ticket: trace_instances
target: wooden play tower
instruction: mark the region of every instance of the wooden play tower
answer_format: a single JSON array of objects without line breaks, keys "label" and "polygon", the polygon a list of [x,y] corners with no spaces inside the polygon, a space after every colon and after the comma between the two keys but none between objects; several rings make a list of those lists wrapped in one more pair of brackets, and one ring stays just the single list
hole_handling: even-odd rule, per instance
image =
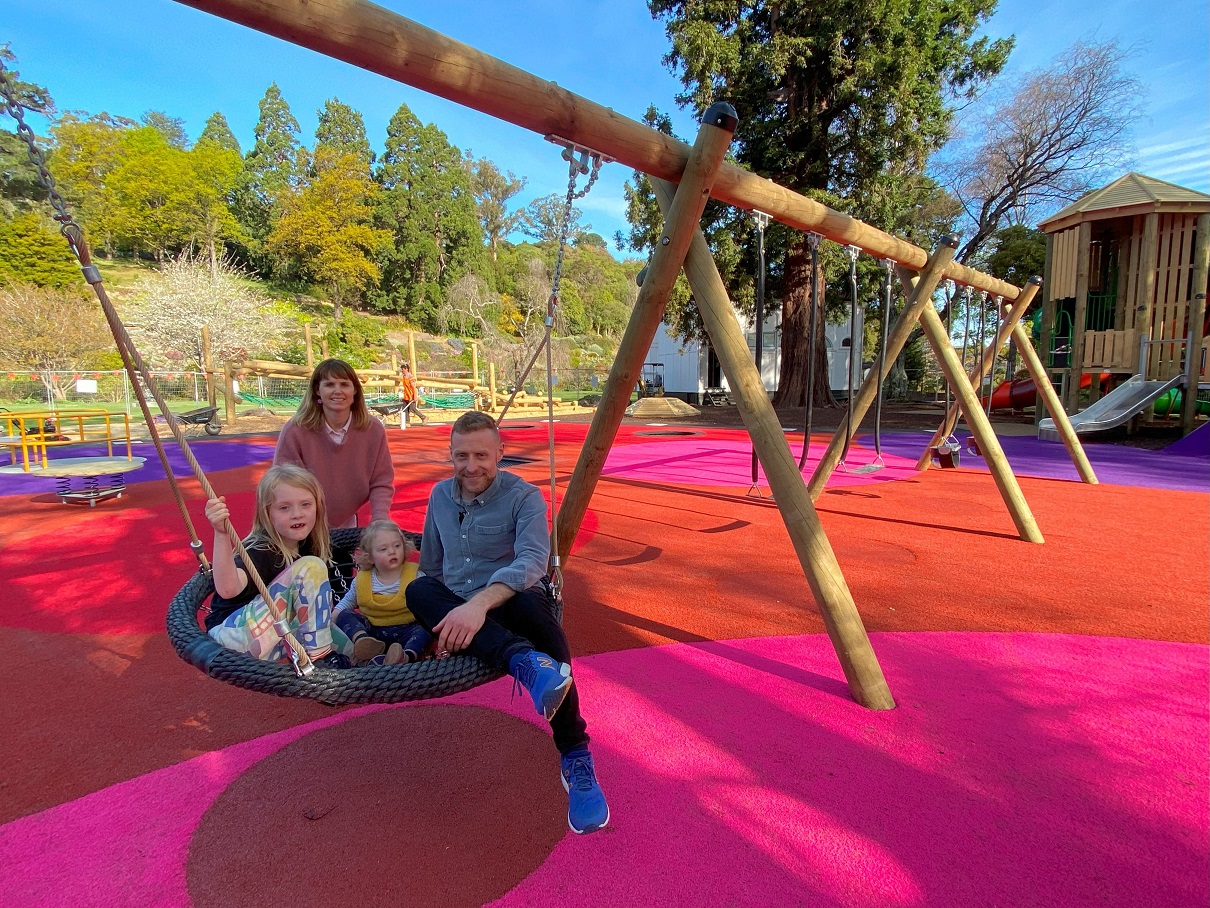
[{"label": "wooden play tower", "polygon": [[[1168,380],[1184,372],[1189,393],[1183,394],[1182,423],[1189,431],[1196,415],[1196,388],[1210,381],[1207,362],[1206,307],[1208,255],[1210,251],[1210,195],[1132,172],[1091,193],[1039,224],[1048,237],[1040,343],[1048,370],[1060,381],[1065,409],[1075,412],[1084,373],[1110,372],[1116,379],[1138,374],[1147,380]],[[1099,395],[1099,381],[1089,383],[1093,401]]]}]

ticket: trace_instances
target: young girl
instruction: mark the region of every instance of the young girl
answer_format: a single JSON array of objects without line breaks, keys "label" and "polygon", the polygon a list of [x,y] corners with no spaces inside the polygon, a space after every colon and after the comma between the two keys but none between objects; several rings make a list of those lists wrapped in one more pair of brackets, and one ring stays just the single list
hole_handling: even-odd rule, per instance
[{"label": "young girl", "polygon": [[336,606],[336,614],[333,622],[353,643],[354,662],[376,661],[380,655],[384,664],[420,661],[433,637],[417,623],[406,605],[405,588],[417,575],[416,549],[393,521],[381,519],[370,522],[361,536],[359,570],[350,589]]},{"label": "young girl", "polygon": [[[342,632],[336,642],[330,625],[332,602],[329,574],[330,543],[323,492],[313,474],[291,463],[272,466],[258,483],[252,531],[243,542],[249,559],[285,617],[291,631],[317,666],[345,669],[351,663],[339,650],[349,645]],[[266,660],[279,661],[289,658],[282,638],[275,628],[272,613],[247,574],[243,560],[234,554],[232,543],[223,528],[230,515],[224,498],[212,498],[206,503],[205,514],[215,532],[212,563],[215,592],[205,624],[210,637],[223,646]]]}]

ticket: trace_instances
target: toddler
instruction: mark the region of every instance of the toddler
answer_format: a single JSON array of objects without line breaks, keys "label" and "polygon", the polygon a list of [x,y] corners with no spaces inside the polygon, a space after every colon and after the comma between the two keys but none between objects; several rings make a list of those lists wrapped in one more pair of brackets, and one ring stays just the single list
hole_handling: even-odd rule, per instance
[{"label": "toddler", "polygon": [[418,559],[416,549],[391,520],[379,519],[371,522],[363,532],[360,543],[359,570],[350,589],[336,605],[334,623],[352,641],[354,663],[362,664],[367,662],[389,664],[420,661],[433,638],[419,625],[406,605],[405,588],[417,575]]}]

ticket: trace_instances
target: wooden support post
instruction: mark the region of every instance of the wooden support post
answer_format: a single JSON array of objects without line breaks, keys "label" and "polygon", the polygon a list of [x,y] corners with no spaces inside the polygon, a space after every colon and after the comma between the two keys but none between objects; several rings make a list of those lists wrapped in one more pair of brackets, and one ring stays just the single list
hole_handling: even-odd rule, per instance
[{"label": "wooden support post", "polygon": [[932,307],[932,294],[942,279],[945,268],[952,259],[958,242],[950,237],[943,237],[908,296],[907,303],[888,336],[886,349],[880,352],[854,398],[851,425],[846,412],[808,483],[808,489],[812,500],[818,500],[828,480],[839,463],[846,441],[851,441],[887,375],[921,317],[922,310]]},{"label": "wooden support post", "polygon": [[1195,250],[1192,277],[1192,287],[1193,297],[1188,316],[1189,342],[1186,352],[1186,385],[1182,401],[1181,424],[1185,435],[1194,429],[1197,417],[1197,394],[1200,375],[1203,338],[1202,332],[1205,318],[1208,271],[1210,267],[1210,214],[1200,214],[1196,223],[1196,237],[1197,246]]},{"label": "wooden support post", "polygon": [[[855,700],[870,709],[891,709],[896,706],[841,569],[800,474],[757,367],[749,357],[748,347],[715,262],[700,229],[695,229],[684,270],[708,334],[759,459],[805,575],[819,607],[827,631]],[[674,186],[657,179],[651,180],[662,209],[672,204]]]},{"label": "wooden support post", "polygon": [[657,329],[663,317],[667,302],[710,194],[710,187],[732,139],[737,122],[731,105],[716,103],[707,111],[651,261],[581,451],[559,513],[554,551],[566,561],[613,441]]},{"label": "wooden support post", "polygon": [[1029,542],[1041,544],[1044,540],[999,442],[968,380],[939,315],[931,305],[922,310],[921,323],[950,386],[960,403],[965,418],[1022,539]]},{"label": "wooden support post", "polygon": [[[1020,322],[1042,283],[1040,277],[1034,277],[1027,284],[1022,293],[1006,312],[998,313],[1001,317],[998,329],[992,342],[984,349],[977,365],[970,375],[971,386],[978,389],[990,370],[1000,348],[1011,335],[1013,330]],[[916,470],[927,470],[931,464],[932,456],[931,449],[949,436],[953,431],[957,420],[958,406],[956,399],[950,405],[940,427],[934,434],[916,466]]]},{"label": "wooden support post", "polygon": [[416,354],[415,335],[413,331],[408,331],[408,350],[410,370],[414,376],[420,374],[420,369]]},{"label": "wooden support post", "polygon": [[488,404],[486,408],[488,412],[494,413],[497,408],[497,403],[496,396],[497,390],[496,369],[495,362],[489,361],[488,366]]},{"label": "wooden support post", "polygon": [[329,347],[328,342],[325,337],[320,339],[321,356],[325,360],[330,358]]},{"label": "wooden support post", "polygon": [[1091,239],[1091,223],[1083,222],[1078,227],[1075,297],[1071,342],[1071,350],[1068,371],[1067,396],[1066,404],[1068,411],[1073,413],[1079,410],[1079,400],[1084,354],[1084,342],[1086,331]]},{"label": "wooden support post", "polygon": [[205,380],[207,392],[207,407],[217,407],[217,391],[213,364],[210,334],[208,325],[202,325],[202,365],[205,375]]},{"label": "wooden support post", "polygon": [[478,343],[470,340],[469,344],[471,349],[471,377],[477,384],[479,377]]},{"label": "wooden support post", "polygon": [[[1043,287],[1046,288],[1041,311],[1038,349],[1042,351],[1044,371],[1049,369],[1052,364],[1049,358],[1054,342],[1054,332],[1057,304],[1056,300],[1052,298],[1053,289],[1052,276],[1055,266],[1054,258],[1055,252],[1055,243],[1054,234],[1046,234],[1046,260],[1043,277]],[[1039,423],[1043,417],[1043,408],[1038,406],[1035,410],[1035,424]],[[1047,384],[1050,385],[1049,371],[1047,371]]]},{"label": "wooden support post", "polygon": [[1027,333],[1022,325],[1018,324],[1013,328],[1013,339],[1042,399],[1042,404],[1036,408],[1040,411],[1049,411],[1062,440],[1083,482],[1090,484],[1098,484],[1098,480],[1066,412],[1050,380],[1046,369],[1034,348]]},{"label": "wooden support post", "polygon": [[313,347],[312,330],[310,323],[304,325],[304,336],[307,365],[309,371],[313,371],[315,364]]},{"label": "wooden support post", "polygon": [[1152,323],[1156,291],[1159,245],[1159,215],[1154,212],[1144,215],[1144,230],[1139,265],[1139,297],[1135,314],[1136,318],[1135,324],[1143,353],[1139,358],[1140,372],[1144,380],[1148,380],[1149,367],[1154,358],[1149,355],[1150,350],[1146,342],[1156,339],[1157,332],[1153,331]]},{"label": "wooden support post", "polygon": [[236,400],[234,368],[229,362],[224,368],[225,383],[224,387],[225,397],[225,421],[228,427],[233,426],[236,420]]},{"label": "wooden support post", "polygon": [[396,350],[392,348],[390,351],[390,370],[397,378],[400,371],[398,355]]}]

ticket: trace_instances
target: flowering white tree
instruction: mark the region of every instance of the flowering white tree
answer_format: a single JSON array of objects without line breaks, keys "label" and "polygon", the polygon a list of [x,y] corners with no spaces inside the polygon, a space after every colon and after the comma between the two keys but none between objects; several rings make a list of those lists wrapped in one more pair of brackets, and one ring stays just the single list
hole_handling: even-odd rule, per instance
[{"label": "flowering white tree", "polygon": [[209,259],[184,254],[138,284],[129,314],[136,345],[146,360],[157,365],[170,365],[177,368],[200,367],[203,361],[202,328],[208,325],[214,365],[246,359],[251,355],[276,353],[283,345],[290,321],[273,309],[272,301],[249,282],[243,274],[227,260],[220,259],[213,270]]}]

